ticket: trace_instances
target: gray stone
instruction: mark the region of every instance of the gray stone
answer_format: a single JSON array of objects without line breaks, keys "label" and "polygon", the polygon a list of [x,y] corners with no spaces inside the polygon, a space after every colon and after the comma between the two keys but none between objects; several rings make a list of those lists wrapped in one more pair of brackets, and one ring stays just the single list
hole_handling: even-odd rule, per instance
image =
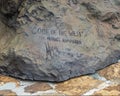
[{"label": "gray stone", "polygon": [[[45,0],[26,0],[19,5],[16,13],[11,15],[11,19],[6,17],[6,14],[3,10],[1,14],[0,29],[0,47],[1,45],[0,52],[0,73],[23,79],[36,80],[50,81],[54,82],[58,82],[70,79],[71,78],[83,75],[93,73],[107,66],[117,62],[120,57],[120,36],[119,30],[120,32],[119,26],[120,22],[119,7],[114,0],[109,1],[105,0]],[[116,25],[117,28],[112,26]]]}]

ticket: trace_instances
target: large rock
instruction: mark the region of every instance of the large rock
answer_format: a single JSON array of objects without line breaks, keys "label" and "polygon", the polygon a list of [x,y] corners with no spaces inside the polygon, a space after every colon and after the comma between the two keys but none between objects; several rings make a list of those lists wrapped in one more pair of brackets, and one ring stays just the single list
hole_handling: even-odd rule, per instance
[{"label": "large rock", "polygon": [[[0,73],[3,74],[12,76],[24,79],[35,80],[55,81],[58,82],[62,81],[78,76],[86,74],[92,73],[109,65],[117,62],[120,57],[120,13],[119,9],[120,1],[118,0],[23,0],[22,2],[18,2],[18,0],[11,0],[12,2],[15,2],[16,6],[8,7],[12,9],[4,9],[6,5],[2,4],[1,16],[0,27]],[[10,0],[6,0],[6,1],[10,1]]]}]

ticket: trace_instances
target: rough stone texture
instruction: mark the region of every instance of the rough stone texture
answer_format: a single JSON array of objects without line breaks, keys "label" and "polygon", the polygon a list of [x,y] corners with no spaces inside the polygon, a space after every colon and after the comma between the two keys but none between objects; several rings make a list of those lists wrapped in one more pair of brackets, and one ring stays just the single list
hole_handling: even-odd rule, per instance
[{"label": "rough stone texture", "polygon": [[113,85],[111,86],[110,86],[104,89],[99,91],[94,94],[96,96],[107,96],[105,95],[110,96],[120,96],[120,85]]},{"label": "rough stone texture", "polygon": [[64,94],[56,93],[52,94],[43,94],[43,96],[66,96]]},{"label": "rough stone texture", "polygon": [[90,90],[91,89],[96,87],[102,83],[102,81],[91,78],[93,77],[86,76],[82,76],[84,77],[76,78],[63,82],[64,83],[58,83],[56,86],[56,88],[57,92],[67,95],[76,95],[77,96],[81,95],[86,92]]},{"label": "rough stone texture", "polygon": [[7,83],[12,82],[16,84],[16,86],[20,86],[19,81],[18,79],[17,81],[17,79],[6,76],[0,75],[0,85],[6,84]]},{"label": "rough stone texture", "polygon": [[42,83],[38,82],[40,83],[35,83],[35,84],[25,87],[25,92],[34,93],[38,91],[46,91],[52,89],[52,88],[49,84],[41,82]]},{"label": "rough stone texture", "polygon": [[120,63],[118,63],[113,65],[112,65],[100,71],[99,70],[99,74],[109,80],[115,80],[120,82]]},{"label": "rough stone texture", "polygon": [[[116,79],[114,80],[113,81],[114,77],[108,80],[102,79],[104,78],[98,75],[92,74],[93,75],[84,76],[80,76],[82,77],[72,79],[64,82],[58,83],[54,83],[40,82],[32,81],[32,82],[20,80],[20,82],[17,78],[16,80],[14,79],[6,76],[0,75],[1,80],[0,78],[0,81],[4,82],[2,83],[4,84],[0,84],[0,94],[4,92],[4,94],[6,90],[10,90],[6,92],[9,94],[5,95],[6,96],[10,95],[9,91],[10,92],[13,92],[19,96],[19,95],[28,96],[28,95],[33,96],[39,96],[37,95],[44,96],[67,96],[71,95],[78,96],[111,96],[119,96],[120,94],[120,80]],[[14,80],[15,82],[17,81],[21,83],[17,87],[14,82],[13,84]],[[120,70],[119,67],[115,67],[119,70]],[[111,67],[110,67],[111,69],[113,68]],[[95,79],[92,78],[94,77]],[[109,75],[111,75],[110,73]]]},{"label": "rough stone texture", "polygon": [[16,93],[15,93],[10,90],[0,90],[0,96],[16,96]]},{"label": "rough stone texture", "polygon": [[3,1],[2,5],[3,5],[1,12],[0,19],[1,17],[0,24],[0,73],[3,74],[12,76],[24,79],[35,80],[55,81],[58,82],[82,75],[92,73],[109,65],[117,62],[120,57],[120,21],[119,23],[120,17],[119,7],[120,1],[118,0],[23,0],[22,2],[18,2],[15,0],[10,0],[12,1],[11,5],[15,1],[16,6],[11,7],[9,4],[9,10],[4,10],[6,6]]}]

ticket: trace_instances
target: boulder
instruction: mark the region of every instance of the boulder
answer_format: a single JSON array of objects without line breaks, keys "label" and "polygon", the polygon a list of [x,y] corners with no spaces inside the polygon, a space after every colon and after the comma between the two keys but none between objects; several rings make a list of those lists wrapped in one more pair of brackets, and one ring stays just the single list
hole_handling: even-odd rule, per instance
[{"label": "boulder", "polygon": [[[6,2],[0,2],[3,6],[0,14],[0,72],[2,74],[11,76],[23,79],[34,80],[38,80],[56,82],[60,82],[75,77],[87,74],[94,73],[99,70],[117,62],[120,58],[120,13],[119,8],[120,0],[22,0],[19,3],[18,0],[6,0]],[[7,4],[3,4],[9,1],[16,3],[11,3],[12,5],[16,4],[16,6],[10,6],[8,2],[9,8],[5,10]]]}]

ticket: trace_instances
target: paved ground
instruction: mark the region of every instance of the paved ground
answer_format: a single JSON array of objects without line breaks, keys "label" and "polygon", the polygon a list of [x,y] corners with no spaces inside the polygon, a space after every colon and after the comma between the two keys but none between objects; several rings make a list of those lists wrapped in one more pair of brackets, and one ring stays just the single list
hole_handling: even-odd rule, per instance
[{"label": "paved ground", "polygon": [[67,81],[59,83],[40,82],[38,82],[32,81],[34,82],[27,81],[23,81],[9,77],[1,75],[0,78],[0,95],[35,95],[42,95],[40,96],[47,95],[55,96],[62,95],[64,96],[69,95],[97,95],[102,96],[107,95],[115,95],[120,96],[120,63],[117,63],[97,72],[94,74],[89,75],[71,79]]}]

